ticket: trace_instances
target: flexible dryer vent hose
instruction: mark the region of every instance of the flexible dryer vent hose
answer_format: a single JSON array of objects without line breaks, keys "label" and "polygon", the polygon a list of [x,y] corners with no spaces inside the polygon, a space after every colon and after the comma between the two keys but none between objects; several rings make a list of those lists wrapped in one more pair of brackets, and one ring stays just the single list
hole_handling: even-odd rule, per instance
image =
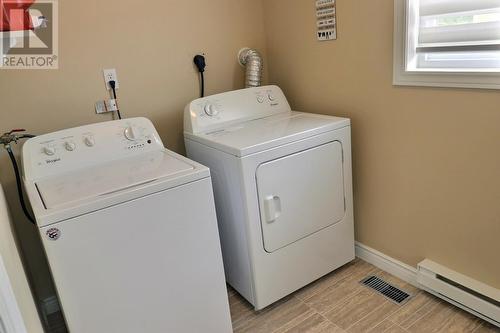
[{"label": "flexible dryer vent hose", "polygon": [[246,67],[245,86],[248,88],[261,86],[262,75],[263,67],[263,61],[262,57],[258,51],[249,48],[245,48],[239,51],[238,58],[239,62],[242,66]]}]

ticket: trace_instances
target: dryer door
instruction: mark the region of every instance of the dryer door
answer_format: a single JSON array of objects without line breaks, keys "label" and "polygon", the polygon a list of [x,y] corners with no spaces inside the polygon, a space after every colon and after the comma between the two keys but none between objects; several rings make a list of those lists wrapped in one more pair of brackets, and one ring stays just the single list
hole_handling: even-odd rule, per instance
[{"label": "dryer door", "polygon": [[267,252],[273,252],[336,223],[342,220],[345,214],[343,162],[342,144],[337,140],[314,148],[262,164],[258,168],[256,173],[264,247]]}]

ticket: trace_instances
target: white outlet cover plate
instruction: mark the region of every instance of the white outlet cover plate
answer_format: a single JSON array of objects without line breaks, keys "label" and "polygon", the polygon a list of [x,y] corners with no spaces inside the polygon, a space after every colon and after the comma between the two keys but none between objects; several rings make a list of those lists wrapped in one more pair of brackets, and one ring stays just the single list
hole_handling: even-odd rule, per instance
[{"label": "white outlet cover plate", "polygon": [[117,90],[119,87],[119,82],[118,82],[116,69],[112,68],[114,69],[104,69],[103,72],[104,79],[106,87],[107,90],[111,90],[111,87],[108,82],[114,80],[116,82],[115,87]]},{"label": "white outlet cover plate", "polygon": [[97,101],[95,105],[95,110],[96,114],[100,114],[108,112],[106,109],[105,101]]},{"label": "white outlet cover plate", "polygon": [[118,105],[116,100],[114,99],[109,99],[111,100],[104,101],[100,101],[96,102],[95,107],[96,114],[101,114],[110,112],[114,112],[118,111]]}]

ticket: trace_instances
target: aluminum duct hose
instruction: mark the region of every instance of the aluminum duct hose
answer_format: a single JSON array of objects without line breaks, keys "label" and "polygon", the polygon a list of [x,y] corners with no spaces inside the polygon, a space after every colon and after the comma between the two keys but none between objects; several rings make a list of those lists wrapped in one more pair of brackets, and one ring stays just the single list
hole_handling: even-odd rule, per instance
[{"label": "aluminum duct hose", "polygon": [[239,61],[242,66],[246,67],[245,84],[246,88],[262,86],[261,85],[263,66],[263,61],[262,57],[258,51],[249,48],[245,48],[240,51],[238,57]]}]

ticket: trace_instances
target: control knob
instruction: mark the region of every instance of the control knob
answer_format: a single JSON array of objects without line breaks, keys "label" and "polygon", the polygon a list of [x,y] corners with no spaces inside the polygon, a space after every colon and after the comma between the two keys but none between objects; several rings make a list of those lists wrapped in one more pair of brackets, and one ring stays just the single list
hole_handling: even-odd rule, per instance
[{"label": "control knob", "polygon": [[217,116],[219,113],[219,111],[215,105],[211,104],[207,104],[204,108],[205,113],[209,116],[211,117],[213,116]]},{"label": "control knob", "polygon": [[64,146],[67,151],[74,151],[76,147],[76,144],[73,142],[70,141],[66,142]]},{"label": "control knob", "polygon": [[89,147],[93,147],[95,145],[95,141],[93,137],[87,136],[89,137],[85,137],[84,140],[85,145]]},{"label": "control knob", "polygon": [[140,138],[140,134],[138,129],[134,126],[130,126],[125,129],[124,134],[127,139],[131,141],[135,141]]},{"label": "control knob", "polygon": [[55,154],[55,149],[56,148],[47,146],[45,147],[44,147],[43,151],[46,155],[51,156]]}]

